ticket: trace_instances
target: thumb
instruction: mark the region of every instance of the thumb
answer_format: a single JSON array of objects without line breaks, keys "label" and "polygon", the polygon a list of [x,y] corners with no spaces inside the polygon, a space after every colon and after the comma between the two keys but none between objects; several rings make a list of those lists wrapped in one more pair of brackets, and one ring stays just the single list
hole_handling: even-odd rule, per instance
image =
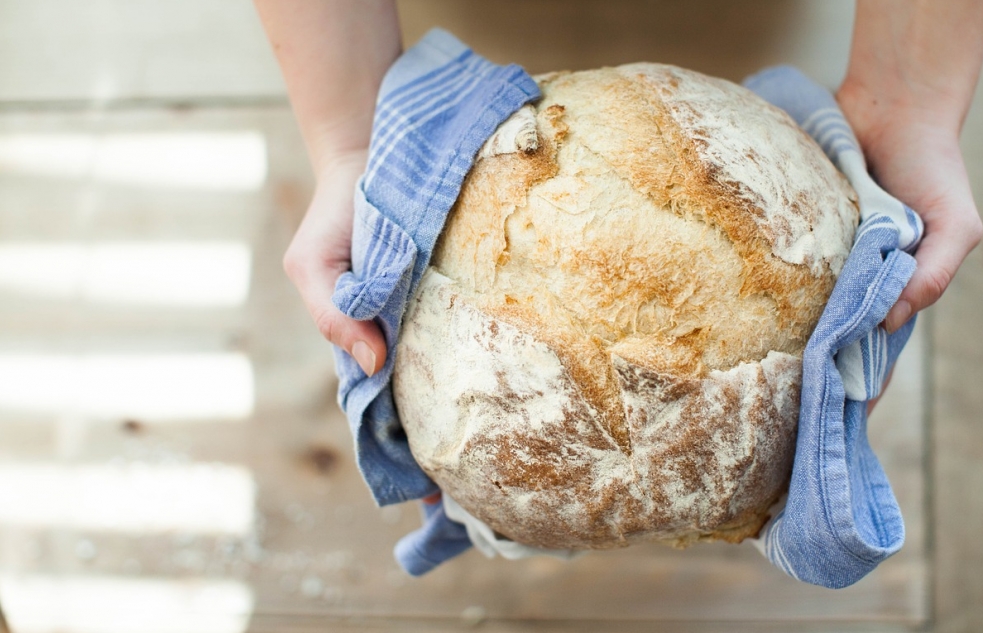
[{"label": "thumb", "polygon": [[284,257],[284,269],[298,289],[309,312],[322,336],[351,355],[368,377],[381,369],[386,360],[387,350],[384,336],[376,322],[352,319],[339,310],[332,302],[332,293],[339,277],[347,269],[347,265],[339,264],[318,265],[319,259],[299,256],[291,249]]}]

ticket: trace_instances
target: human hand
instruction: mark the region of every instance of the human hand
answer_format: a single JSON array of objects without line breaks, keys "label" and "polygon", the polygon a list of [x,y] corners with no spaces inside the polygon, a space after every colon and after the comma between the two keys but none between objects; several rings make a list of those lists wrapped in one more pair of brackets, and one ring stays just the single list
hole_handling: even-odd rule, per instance
[{"label": "human hand", "polygon": [[304,217],[284,256],[283,265],[288,276],[298,289],[309,312],[322,335],[329,341],[343,349],[352,356],[367,375],[371,376],[383,366],[386,356],[385,339],[379,327],[373,321],[359,321],[348,317],[333,304],[332,296],[338,278],[350,268],[355,185],[366,165],[367,149],[348,152],[325,161],[319,177],[314,196]]},{"label": "human hand", "polygon": [[837,94],[838,102],[856,134],[872,174],[883,188],[920,214],[924,222],[925,232],[915,254],[917,266],[911,279],[882,323],[888,332],[896,331],[917,312],[933,304],[940,298],[968,253],[981,241],[983,226],[974,201],[958,140],[958,129],[928,110],[898,104],[855,84],[845,83]]}]

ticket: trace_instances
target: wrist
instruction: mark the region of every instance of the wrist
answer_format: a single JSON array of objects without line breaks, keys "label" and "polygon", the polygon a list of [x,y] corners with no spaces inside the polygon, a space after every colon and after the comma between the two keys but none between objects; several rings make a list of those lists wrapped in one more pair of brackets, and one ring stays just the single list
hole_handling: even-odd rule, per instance
[{"label": "wrist", "polygon": [[936,130],[958,139],[962,123],[965,106],[963,100],[940,93],[927,94],[927,90],[914,89],[899,82],[887,82],[873,83],[858,79],[848,74],[836,93],[836,99],[861,141],[863,136],[880,128],[910,125]]},{"label": "wrist", "polygon": [[948,0],[939,3],[932,0],[897,2],[893,0],[857,0],[854,30],[847,73],[837,97],[845,111],[850,108],[855,117],[850,122],[862,129],[884,120],[905,120],[928,128],[945,129],[957,139],[974,93],[983,60],[983,4],[976,0]]},{"label": "wrist", "polygon": [[346,116],[338,116],[311,124],[303,134],[314,174],[320,180],[325,171],[339,166],[361,161],[364,165],[370,141],[373,114],[372,110]]},{"label": "wrist", "polygon": [[890,139],[897,143],[906,138],[918,138],[938,144],[958,146],[961,125],[960,104],[948,102],[941,98],[927,103],[902,90],[898,91],[879,87],[872,87],[853,80],[848,76],[834,96],[866,153]]},{"label": "wrist", "polygon": [[341,148],[333,147],[327,152],[321,155],[320,159],[313,166],[315,178],[318,186],[327,186],[332,187],[337,185],[340,179],[353,182],[364,172],[367,162],[368,148]]}]

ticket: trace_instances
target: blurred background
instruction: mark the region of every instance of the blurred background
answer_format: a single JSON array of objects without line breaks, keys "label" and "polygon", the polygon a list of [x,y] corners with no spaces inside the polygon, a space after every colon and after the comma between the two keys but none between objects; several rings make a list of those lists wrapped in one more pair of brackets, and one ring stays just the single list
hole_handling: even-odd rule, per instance
[{"label": "blurred background", "polygon": [[[585,631],[983,631],[983,335],[983,255],[973,252],[941,302],[924,314],[869,431],[906,515],[907,542],[903,551],[852,588],[831,592],[788,580],[749,546],[701,546],[683,552],[655,546],[588,555],[574,562],[486,560],[473,551],[416,580],[402,574],[390,555],[397,539],[420,524],[414,504],[377,509],[355,470],[347,424],[336,407],[332,356],[281,270],[280,258],[308,203],[313,181],[279,73],[251,3],[231,0],[3,0],[0,4],[0,604],[14,632],[450,631],[465,628],[496,632]],[[833,89],[845,72],[853,10],[851,0],[604,0],[403,0],[399,2],[406,46],[433,26],[444,26],[496,63],[518,62],[534,73],[647,60],[673,63],[737,81],[766,65],[790,62]],[[980,207],[983,202],[983,95],[965,123],[964,149]]]}]

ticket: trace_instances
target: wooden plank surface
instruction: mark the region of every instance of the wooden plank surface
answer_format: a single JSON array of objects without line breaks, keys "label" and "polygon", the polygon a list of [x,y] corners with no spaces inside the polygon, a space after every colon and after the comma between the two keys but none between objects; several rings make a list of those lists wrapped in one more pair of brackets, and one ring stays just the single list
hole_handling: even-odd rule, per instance
[{"label": "wooden plank surface", "polygon": [[[983,544],[978,535],[983,519],[983,443],[980,330],[983,325],[983,257],[974,252],[942,302],[929,312],[870,428],[873,441],[889,472],[905,514],[908,539],[904,551],[848,593],[791,586],[746,547],[678,551],[644,548],[585,558],[571,565],[487,561],[472,552],[419,582],[399,573],[388,553],[395,539],[418,524],[415,508],[374,509],[352,467],[349,435],[335,408],[330,356],[279,269],[280,254],[304,210],[311,186],[306,160],[287,108],[221,109],[206,106],[284,102],[281,81],[249,6],[221,1],[170,4],[168,15],[117,0],[101,0],[93,13],[81,16],[47,1],[9,0],[0,9],[0,133],[158,132],[256,129],[266,139],[270,173],[264,188],[248,194],[114,185],[96,180],[0,172],[0,245],[18,241],[241,240],[253,246],[249,303],[235,308],[203,309],[115,305],[28,296],[0,288],[0,354],[28,352],[79,357],[111,351],[137,354],[156,351],[246,354],[254,371],[255,409],[246,419],[139,420],[56,411],[0,411],[0,464],[242,467],[255,487],[252,529],[241,535],[165,531],[86,530],[68,525],[29,527],[7,522],[0,527],[0,600],[11,619],[42,591],[51,600],[110,578],[119,587],[205,587],[228,597],[224,630],[456,630],[477,624],[487,631],[604,631],[693,630],[975,631],[983,627]],[[770,63],[792,62],[832,87],[843,74],[852,1],[661,2],[546,0],[464,3],[453,0],[400,0],[405,42],[412,42],[433,25],[446,26],[492,59],[525,63],[533,72],[648,59],[675,63],[735,79]],[[983,110],[979,94],[965,126],[964,149],[979,203],[983,180]],[[914,421],[923,408],[930,412],[928,429]]]}]

